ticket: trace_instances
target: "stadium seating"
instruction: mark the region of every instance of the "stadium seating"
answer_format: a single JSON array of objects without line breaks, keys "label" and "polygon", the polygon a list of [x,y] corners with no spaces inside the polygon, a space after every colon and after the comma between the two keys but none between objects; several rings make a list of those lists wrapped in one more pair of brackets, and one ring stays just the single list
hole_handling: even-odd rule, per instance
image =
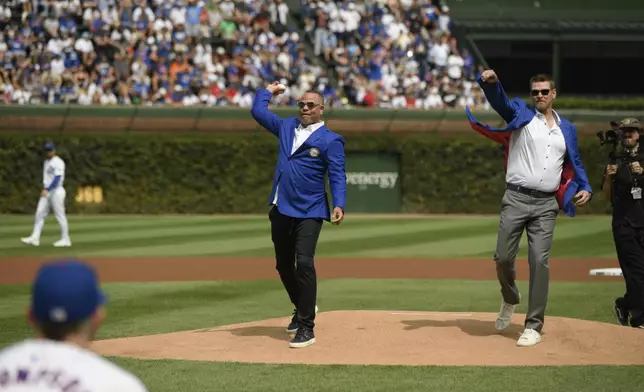
[{"label": "stadium seating", "polygon": [[[289,7],[284,0],[257,1],[209,0],[64,0],[53,2],[42,0],[7,0],[0,5],[0,101],[5,104],[45,103],[50,104],[112,105],[249,106],[257,88],[277,79],[290,87],[285,94],[274,101],[275,105],[292,105],[304,91],[314,89],[324,93],[328,106],[354,106],[428,109],[469,105],[488,107],[474,80],[477,70],[472,55],[459,48],[457,40],[450,33],[450,12],[445,5],[432,5],[430,0],[397,0],[378,2],[368,10],[363,2],[302,0],[300,12],[306,37],[300,37],[296,28],[288,23]],[[313,52],[324,59],[322,67],[308,55],[304,45],[312,45]]]},{"label": "stadium seating", "polygon": [[[309,43],[313,45],[315,54],[321,56],[338,74],[338,86],[349,104],[368,107],[411,108],[430,109],[470,105],[481,108],[487,108],[488,104],[474,81],[478,71],[472,55],[466,50],[460,48],[455,37],[451,35],[451,24],[449,7],[440,4],[436,5],[430,1],[393,0],[386,2],[371,2],[372,6],[367,6],[365,2],[301,0],[300,14]],[[330,89],[323,91],[327,97],[336,97],[337,91]]]},{"label": "stadium seating", "polygon": [[298,34],[286,26],[287,5],[281,0],[264,1],[136,0],[64,0],[53,2],[42,0],[8,0],[0,4],[0,91],[3,103],[47,103],[112,104],[221,105],[250,106],[255,89],[273,80],[280,80],[291,88],[274,104],[294,104],[294,97],[304,90],[316,88],[318,81],[324,81],[324,70],[311,64],[305,55]]}]

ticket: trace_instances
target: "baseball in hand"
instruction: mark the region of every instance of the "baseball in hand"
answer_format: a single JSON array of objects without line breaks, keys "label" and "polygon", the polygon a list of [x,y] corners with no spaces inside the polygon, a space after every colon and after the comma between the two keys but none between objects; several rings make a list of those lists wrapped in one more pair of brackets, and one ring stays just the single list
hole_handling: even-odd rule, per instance
[{"label": "baseball in hand", "polygon": [[269,85],[267,88],[271,93],[275,95],[283,93],[286,90],[286,86],[283,84],[276,81]]}]

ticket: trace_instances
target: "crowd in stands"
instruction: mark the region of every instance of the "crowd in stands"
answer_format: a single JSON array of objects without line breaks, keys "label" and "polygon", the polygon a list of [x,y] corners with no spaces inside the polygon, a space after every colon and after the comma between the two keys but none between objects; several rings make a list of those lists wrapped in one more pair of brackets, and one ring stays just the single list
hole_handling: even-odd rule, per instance
[{"label": "crowd in stands", "polygon": [[489,108],[487,103],[475,80],[480,69],[475,65],[473,56],[465,49],[460,49],[456,39],[449,30],[452,26],[448,6],[436,0],[388,0],[341,1],[301,0],[306,33],[313,45],[315,53],[324,57],[336,70],[339,80],[338,87],[351,105],[371,107],[418,108],[426,109],[472,106],[479,108]]},{"label": "crowd in stands", "polygon": [[[288,86],[287,92],[274,101],[274,105],[293,105],[304,91],[317,90],[324,94],[327,106],[352,106],[414,108],[462,107],[467,104],[486,108],[485,99],[473,81],[478,71],[470,54],[459,48],[451,33],[448,7],[425,0],[302,0],[301,19],[306,36],[300,37],[295,28],[289,25],[289,7],[283,0],[5,0],[0,5],[0,104],[46,104],[71,103],[89,105],[163,104],[168,105],[251,106],[256,89],[277,79]],[[332,85],[325,61],[337,76],[337,84]],[[307,55],[306,45],[320,57],[319,62]]]},{"label": "crowd in stands", "polygon": [[[2,93],[5,102],[30,103],[127,104],[227,105],[249,106],[254,96],[254,90],[272,80],[281,80],[295,89],[315,89],[325,78],[322,68],[313,66],[306,56],[298,34],[286,27],[287,5],[281,0],[268,1],[138,0],[10,0],[0,5],[0,56]],[[291,94],[282,98],[283,104],[295,104]]]}]

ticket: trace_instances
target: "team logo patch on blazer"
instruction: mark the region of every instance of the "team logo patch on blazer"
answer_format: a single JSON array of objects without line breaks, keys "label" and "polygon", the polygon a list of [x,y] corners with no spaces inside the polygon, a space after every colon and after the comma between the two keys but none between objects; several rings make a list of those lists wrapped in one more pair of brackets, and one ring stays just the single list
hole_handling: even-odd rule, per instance
[{"label": "team logo patch on blazer", "polygon": [[309,150],[309,155],[314,158],[319,156],[320,154],[320,150],[314,147]]}]

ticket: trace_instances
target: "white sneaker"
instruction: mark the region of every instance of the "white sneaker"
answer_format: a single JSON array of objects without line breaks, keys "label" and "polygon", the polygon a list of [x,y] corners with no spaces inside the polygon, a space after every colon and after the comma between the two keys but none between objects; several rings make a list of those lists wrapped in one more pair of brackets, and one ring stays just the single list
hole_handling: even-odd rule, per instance
[{"label": "white sneaker", "polygon": [[39,246],[39,240],[31,237],[23,237],[25,238],[21,238],[21,241],[26,244],[35,246]]},{"label": "white sneaker", "polygon": [[62,239],[52,244],[56,247],[71,247],[71,241],[68,239]]},{"label": "white sneaker", "polygon": [[526,328],[523,333],[520,337],[517,342],[517,346],[526,347],[533,346],[541,342],[541,337],[540,333],[533,329]]},{"label": "white sneaker", "polygon": [[516,305],[509,304],[502,301],[501,308],[497,318],[495,322],[495,328],[500,331],[504,330],[510,326],[515,309]]}]

